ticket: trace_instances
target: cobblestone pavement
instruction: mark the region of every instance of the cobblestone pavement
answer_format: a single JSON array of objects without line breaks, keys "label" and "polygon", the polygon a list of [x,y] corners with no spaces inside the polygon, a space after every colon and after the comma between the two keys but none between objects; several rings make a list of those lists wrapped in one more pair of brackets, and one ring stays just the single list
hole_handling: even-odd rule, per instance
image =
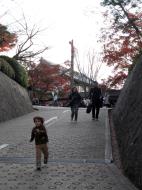
[{"label": "cobblestone pavement", "polygon": [[[106,113],[105,109],[101,109],[99,121],[91,121],[91,114],[86,114],[84,109],[80,109],[78,123],[70,122],[70,113],[69,109],[65,108],[63,109],[43,109],[15,119],[0,124],[0,144],[8,144],[8,146],[0,150],[0,190],[10,190],[14,189],[21,190],[48,190],[52,189],[63,190],[87,190],[91,189],[98,190],[137,190],[120,172],[113,163],[109,164],[105,162],[106,134],[105,136]],[[49,161],[47,165],[42,165],[42,171],[36,171],[35,168],[34,143],[29,143],[30,133],[33,126],[32,119],[34,115],[41,115],[47,120],[56,116],[57,118],[53,123],[49,123],[46,125],[49,137]]]}]

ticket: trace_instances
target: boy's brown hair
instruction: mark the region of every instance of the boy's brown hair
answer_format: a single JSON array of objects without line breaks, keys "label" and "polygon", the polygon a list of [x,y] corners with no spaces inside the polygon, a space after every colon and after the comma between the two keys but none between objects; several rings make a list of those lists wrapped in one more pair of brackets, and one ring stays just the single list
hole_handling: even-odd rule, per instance
[{"label": "boy's brown hair", "polygon": [[39,116],[35,116],[33,119],[34,123],[36,119],[37,120],[40,120],[43,125],[44,121],[44,118],[43,118]]}]

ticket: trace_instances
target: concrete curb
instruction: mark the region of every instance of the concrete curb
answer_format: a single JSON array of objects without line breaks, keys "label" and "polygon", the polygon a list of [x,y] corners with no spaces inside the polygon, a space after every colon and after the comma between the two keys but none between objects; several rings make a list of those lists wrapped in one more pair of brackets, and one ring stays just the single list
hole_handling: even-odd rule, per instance
[{"label": "concrete curb", "polygon": [[52,110],[57,109],[64,109],[62,108],[68,109],[66,108],[70,109],[70,107],[60,107],[46,106],[40,106],[36,105],[38,106],[34,105],[33,104],[33,108],[39,110],[40,109],[41,110],[54,109]]},{"label": "concrete curb", "polygon": [[108,163],[112,163],[113,162],[112,151],[111,137],[110,130],[109,116],[108,113],[109,108],[107,109],[106,110],[106,114],[105,129],[105,141],[106,141],[105,145],[106,143],[105,148],[105,162]]}]

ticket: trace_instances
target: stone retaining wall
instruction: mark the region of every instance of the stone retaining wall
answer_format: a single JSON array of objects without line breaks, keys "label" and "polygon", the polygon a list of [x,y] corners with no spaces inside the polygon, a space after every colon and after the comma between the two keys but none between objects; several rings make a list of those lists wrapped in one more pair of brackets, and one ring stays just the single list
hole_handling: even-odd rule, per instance
[{"label": "stone retaining wall", "polygon": [[121,157],[122,164],[124,172],[136,185],[138,187],[142,190],[142,57],[136,65],[134,69],[129,76],[120,95],[115,108],[113,111],[113,124],[115,128],[117,136],[118,144]]},{"label": "stone retaining wall", "polygon": [[28,95],[27,91],[17,83],[4,74],[5,73],[0,72],[0,122],[12,119],[13,118],[20,116],[33,111],[32,105]]}]

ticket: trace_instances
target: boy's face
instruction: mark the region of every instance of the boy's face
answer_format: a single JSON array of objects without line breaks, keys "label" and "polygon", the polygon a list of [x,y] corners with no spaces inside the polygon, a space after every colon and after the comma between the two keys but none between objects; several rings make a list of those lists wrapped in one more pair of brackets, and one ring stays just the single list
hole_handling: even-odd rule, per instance
[{"label": "boy's face", "polygon": [[39,119],[35,119],[35,121],[34,122],[37,127],[41,126],[42,124],[42,123]]}]

